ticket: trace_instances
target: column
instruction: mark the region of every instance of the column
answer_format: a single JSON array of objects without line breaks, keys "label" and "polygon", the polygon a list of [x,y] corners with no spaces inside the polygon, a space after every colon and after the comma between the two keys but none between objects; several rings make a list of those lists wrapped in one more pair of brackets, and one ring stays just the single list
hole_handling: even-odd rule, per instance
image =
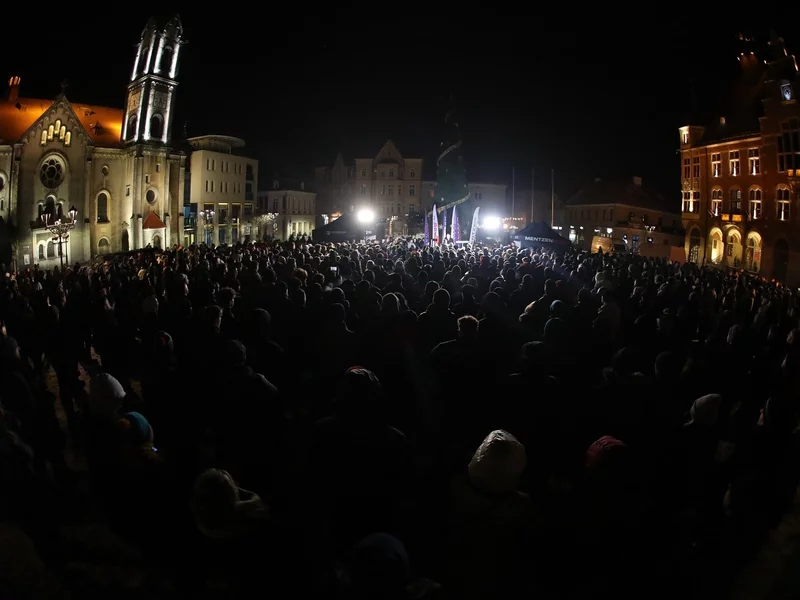
[{"label": "column", "polygon": [[164,249],[167,250],[171,247],[171,228],[170,226],[171,222],[171,218],[169,214],[165,214],[165,226]]},{"label": "column", "polygon": [[143,238],[143,219],[141,215],[135,215],[135,238],[137,241],[136,248],[144,248],[146,245]]}]

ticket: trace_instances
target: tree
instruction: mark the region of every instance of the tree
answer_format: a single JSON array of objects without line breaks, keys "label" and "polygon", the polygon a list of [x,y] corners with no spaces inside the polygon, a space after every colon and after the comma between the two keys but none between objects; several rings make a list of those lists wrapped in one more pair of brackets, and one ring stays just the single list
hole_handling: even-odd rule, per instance
[{"label": "tree", "polygon": [[437,212],[442,212],[466,201],[469,197],[469,191],[463,159],[461,152],[461,138],[459,128],[452,106],[445,116],[445,123],[444,134],[440,154],[437,160],[437,175],[434,201],[437,206]]},{"label": "tree", "polygon": [[277,227],[277,221],[278,213],[257,213],[252,220],[252,225],[258,229],[259,239],[263,241],[265,240],[274,238]]}]

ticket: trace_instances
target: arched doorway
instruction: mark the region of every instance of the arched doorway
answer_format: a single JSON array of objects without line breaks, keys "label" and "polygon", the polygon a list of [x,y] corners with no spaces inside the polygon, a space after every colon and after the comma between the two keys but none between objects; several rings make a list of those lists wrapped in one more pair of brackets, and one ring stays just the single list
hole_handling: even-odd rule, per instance
[{"label": "arched doorway", "polygon": [[99,240],[98,245],[98,255],[102,256],[110,252],[110,247],[109,240],[104,237]]},{"label": "arched doorway", "polygon": [[699,253],[701,241],[701,233],[698,227],[693,227],[690,232],[688,253],[687,257],[688,261],[697,264],[699,261]]},{"label": "arched doorway", "polygon": [[722,260],[724,253],[722,231],[716,227],[711,230],[710,237],[710,250],[709,255],[712,263],[717,264]]},{"label": "arched doorway", "polygon": [[121,252],[125,252],[129,251],[129,235],[127,229],[123,229],[121,236]]},{"label": "arched doorway", "polygon": [[761,236],[755,232],[750,232],[748,235],[745,253],[744,268],[749,271],[757,272],[760,270],[762,247],[762,243]]},{"label": "arched doorway", "polygon": [[789,244],[785,239],[781,238],[775,242],[773,257],[773,278],[781,282],[785,282],[788,273],[789,255]]},{"label": "arched doorway", "polygon": [[730,229],[727,234],[725,257],[726,264],[730,266],[739,266],[742,261],[742,246],[740,233],[735,229]]},{"label": "arched doorway", "polygon": [[161,236],[159,234],[155,234],[152,238],[152,247],[155,248],[159,248],[159,250],[162,246]]}]

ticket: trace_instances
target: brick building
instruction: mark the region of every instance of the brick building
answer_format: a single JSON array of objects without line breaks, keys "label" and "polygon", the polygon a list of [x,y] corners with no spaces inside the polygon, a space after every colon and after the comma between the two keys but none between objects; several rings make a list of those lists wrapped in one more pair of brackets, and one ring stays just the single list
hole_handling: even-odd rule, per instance
[{"label": "brick building", "polygon": [[738,58],[741,65],[741,80],[737,91],[731,95],[727,113],[710,126],[687,125],[679,128],[682,220],[686,231],[685,248],[688,260],[702,264],[711,263],[738,267],[789,283],[800,283],[800,202],[800,112],[796,100],[799,83],[795,58],[788,53],[781,38],[774,35],[762,50],[749,38],[742,38],[743,50]]}]

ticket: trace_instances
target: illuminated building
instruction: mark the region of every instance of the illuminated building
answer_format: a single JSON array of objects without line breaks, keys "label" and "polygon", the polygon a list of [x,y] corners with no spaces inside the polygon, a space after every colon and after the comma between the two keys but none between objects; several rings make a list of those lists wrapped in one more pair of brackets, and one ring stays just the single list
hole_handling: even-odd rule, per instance
[{"label": "illuminated building", "polygon": [[315,177],[319,194],[319,211],[324,214],[347,213],[368,206],[375,212],[376,218],[388,220],[392,217],[403,219],[410,214],[420,212],[423,158],[404,158],[392,141],[388,140],[374,158],[354,158],[354,164],[346,165],[340,153],[332,168],[318,167],[315,171]]},{"label": "illuminated building", "polygon": [[149,20],[138,43],[124,110],[68,101],[65,90],[53,101],[20,96],[21,78],[10,77],[7,96],[0,101],[0,215],[5,223],[13,226],[15,252],[11,259],[19,269],[37,262],[48,269],[59,264],[58,250],[41,217],[44,212],[59,218],[73,206],[78,210],[77,222],[65,247],[70,262],[85,261],[99,254],[152,246],[168,246],[178,242],[183,229],[181,208],[183,203],[185,155],[170,148],[173,113],[183,29],[178,16],[167,21]]},{"label": "illuminated building", "polygon": [[207,135],[187,139],[192,149],[189,161],[190,175],[190,203],[197,205],[197,236],[195,242],[204,242],[209,245],[234,244],[243,241],[249,236],[256,198],[258,171],[258,161],[235,153],[246,145],[243,139],[220,135]]},{"label": "illuminated building", "polygon": [[653,248],[649,254],[667,257],[671,254],[670,248],[682,244],[684,236],[679,213],[668,209],[670,205],[667,200],[643,187],[642,177],[634,177],[626,182],[597,179],[583,187],[574,195],[568,199],[562,209],[554,215],[555,228],[561,235],[580,247],[588,249],[595,236],[612,238],[614,244],[623,244],[631,251],[639,251],[644,244],[659,246],[658,252]]},{"label": "illuminated building", "polygon": [[311,236],[316,224],[316,202],[317,194],[309,189],[305,182],[274,178],[270,183],[270,189],[258,192],[258,209],[263,214],[270,213],[276,215],[275,222],[275,238],[281,240],[287,240],[291,235],[300,236],[304,235]]},{"label": "illuminated building", "polygon": [[685,249],[688,260],[701,264],[716,264],[741,268],[783,281],[800,282],[800,229],[798,225],[800,166],[800,112],[796,100],[798,81],[796,60],[787,51],[781,38],[774,35],[765,48],[759,50],[750,38],[740,38],[744,45],[738,59],[741,69],[738,90],[731,94],[728,112],[709,126],[685,125],[679,131],[682,218],[686,232]]}]

